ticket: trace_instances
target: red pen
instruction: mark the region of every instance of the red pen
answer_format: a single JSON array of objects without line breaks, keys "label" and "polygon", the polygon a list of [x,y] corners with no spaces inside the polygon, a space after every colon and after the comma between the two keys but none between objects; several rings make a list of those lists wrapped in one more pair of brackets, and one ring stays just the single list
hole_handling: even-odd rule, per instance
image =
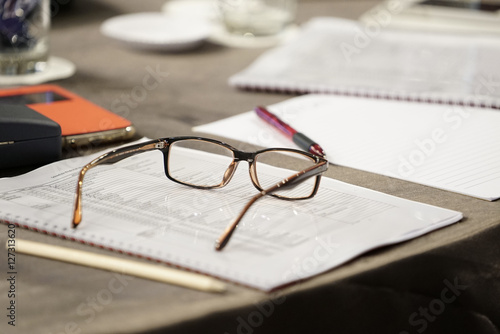
[{"label": "red pen", "polygon": [[259,106],[254,109],[258,116],[277,129],[288,137],[298,146],[303,149],[321,157],[325,157],[326,155],[321,147],[314,141],[303,134],[299,132],[281,120],[275,115],[270,112],[264,107]]}]

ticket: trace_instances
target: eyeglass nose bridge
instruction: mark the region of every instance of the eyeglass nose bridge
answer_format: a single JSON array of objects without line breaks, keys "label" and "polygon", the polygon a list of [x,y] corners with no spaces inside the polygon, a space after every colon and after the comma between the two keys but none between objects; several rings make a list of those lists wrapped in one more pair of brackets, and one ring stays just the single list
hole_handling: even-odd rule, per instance
[{"label": "eyeglass nose bridge", "polygon": [[[228,167],[225,172],[223,177],[222,186],[224,186],[229,183],[229,182],[232,178],[235,172],[240,161],[248,161],[251,167],[253,164],[253,162],[255,158],[255,153],[236,150],[233,149],[233,160]],[[252,181],[254,184],[254,181],[252,177]]]},{"label": "eyeglass nose bridge", "polygon": [[234,150],[234,160],[238,162],[241,161],[246,161],[252,164],[255,158],[255,152],[248,152]]},{"label": "eyeglass nose bridge", "polygon": [[262,189],[259,184],[255,168],[255,160],[257,153],[258,152],[252,152],[236,151],[235,149],[234,154],[234,160],[237,163],[241,161],[247,161],[249,164],[249,172],[251,181],[254,186],[257,190],[262,191]]}]

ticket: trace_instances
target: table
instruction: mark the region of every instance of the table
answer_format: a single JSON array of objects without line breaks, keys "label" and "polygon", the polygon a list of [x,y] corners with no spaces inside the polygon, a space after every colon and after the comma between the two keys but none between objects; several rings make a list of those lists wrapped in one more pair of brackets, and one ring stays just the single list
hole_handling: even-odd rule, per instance
[{"label": "table", "polygon": [[[375,250],[326,273],[269,294],[231,284],[225,294],[205,293],[94,269],[26,256],[18,255],[17,310],[16,327],[7,326],[5,312],[8,289],[5,249],[0,251],[2,279],[0,285],[2,316],[0,332],[9,333],[248,333],[500,333],[500,202],[489,202],[424,186],[348,168],[333,166],[326,175],[340,180],[386,193],[463,212],[465,218],[459,223],[404,243]],[[120,46],[100,34],[99,25],[106,18],[132,12],[159,11],[164,1],[152,0],[146,1],[92,0],[75,2],[64,8],[65,1],[57,0],[51,35],[51,53],[76,63],[77,72],[74,76],[56,83],[104,107],[130,119],[142,135],[152,138],[192,134],[192,127],[250,110],[257,104],[269,105],[287,99],[288,95],[237,91],[227,85],[227,78],[249,64],[266,49],[235,49],[208,43],[194,52],[167,54],[131,50]],[[313,16],[326,15],[355,18],[375,5],[377,1],[303,1],[300,2],[297,22],[304,22]],[[16,227],[16,237],[106,254],[110,252]],[[163,79],[156,89],[147,92],[147,97],[128,105],[123,101],[152,69],[161,73]],[[8,227],[0,223],[0,244],[6,243]]]}]

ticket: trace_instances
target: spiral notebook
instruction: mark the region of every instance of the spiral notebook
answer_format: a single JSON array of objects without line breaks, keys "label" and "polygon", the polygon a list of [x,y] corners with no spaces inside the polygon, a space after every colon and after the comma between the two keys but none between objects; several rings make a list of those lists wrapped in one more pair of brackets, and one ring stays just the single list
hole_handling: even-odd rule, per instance
[{"label": "spiral notebook", "polygon": [[[219,252],[214,249],[214,241],[256,193],[248,177],[248,169],[239,167],[227,187],[211,190],[188,187],[171,181],[165,176],[163,157],[160,151],[139,154],[111,165],[103,165],[88,172],[83,190],[83,219],[78,229],[71,229],[71,221],[76,181],[80,168],[99,154],[62,160],[17,177],[0,179],[0,223],[13,224],[66,239],[174,265],[179,267],[266,291],[325,272],[346,262],[371,249],[408,240],[460,221],[463,215],[459,212],[398,198],[324,177],[317,195],[308,201],[285,201],[268,196],[257,201],[246,214],[224,251]],[[179,161],[176,168],[185,169],[190,165],[227,167],[223,156],[190,150]],[[275,173],[275,169],[261,164],[260,173]]]},{"label": "spiral notebook", "polygon": [[321,17],[313,19],[304,25],[300,34],[290,43],[267,51],[247,68],[231,77],[229,81],[230,85],[243,89],[299,93],[326,93],[425,102],[433,102],[500,108],[500,68],[497,64],[500,57],[500,37],[493,35],[435,33],[431,32],[389,29],[381,22],[373,21],[366,24],[344,19]]},{"label": "spiral notebook", "polygon": [[[330,163],[397,178],[491,201],[500,199],[500,156],[498,148],[500,144],[500,111],[493,109],[442,104],[431,104],[327,94],[309,94],[292,98],[267,107],[287,123],[317,141],[325,151]],[[265,147],[296,147],[292,141],[259,118],[255,112],[251,111],[193,128],[195,131],[222,136]]]}]

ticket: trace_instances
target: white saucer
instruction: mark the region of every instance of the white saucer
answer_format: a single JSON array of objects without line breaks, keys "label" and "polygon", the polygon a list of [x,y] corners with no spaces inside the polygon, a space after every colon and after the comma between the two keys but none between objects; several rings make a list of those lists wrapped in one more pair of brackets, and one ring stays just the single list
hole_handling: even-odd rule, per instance
[{"label": "white saucer", "polygon": [[40,84],[46,82],[71,77],[75,73],[76,69],[75,65],[71,62],[65,59],[51,56],[48,60],[44,71],[27,74],[19,75],[7,75],[9,76],[0,75],[0,86],[32,85]]},{"label": "white saucer", "polygon": [[146,50],[167,51],[182,51],[192,49],[201,45],[211,32],[211,28],[209,24],[201,20],[197,20],[189,21],[179,17],[171,17],[159,12],[152,12],[148,13],[140,13],[123,15],[111,18],[105,21],[101,26],[101,33],[108,37],[112,38],[132,47]]}]

